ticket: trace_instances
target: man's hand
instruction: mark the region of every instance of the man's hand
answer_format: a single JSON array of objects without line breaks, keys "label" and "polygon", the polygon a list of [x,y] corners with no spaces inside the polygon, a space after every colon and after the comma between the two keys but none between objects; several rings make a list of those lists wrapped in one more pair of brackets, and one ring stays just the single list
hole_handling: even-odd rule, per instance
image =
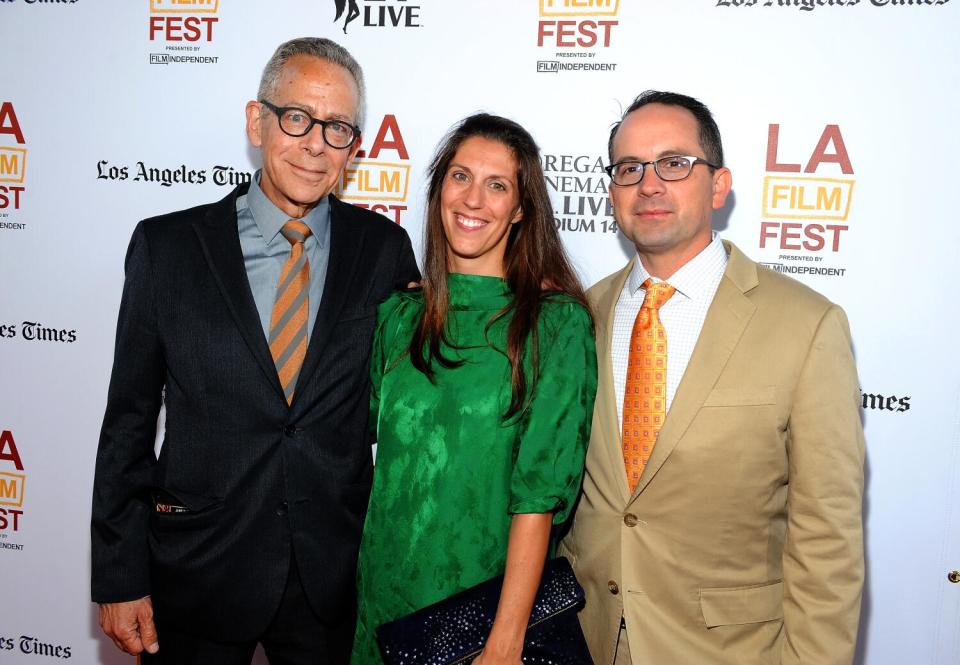
[{"label": "man's hand", "polygon": [[144,650],[154,655],[159,649],[157,634],[153,618],[152,603],[149,596],[134,601],[102,604],[99,607],[99,624],[104,632],[120,650],[136,656]]}]

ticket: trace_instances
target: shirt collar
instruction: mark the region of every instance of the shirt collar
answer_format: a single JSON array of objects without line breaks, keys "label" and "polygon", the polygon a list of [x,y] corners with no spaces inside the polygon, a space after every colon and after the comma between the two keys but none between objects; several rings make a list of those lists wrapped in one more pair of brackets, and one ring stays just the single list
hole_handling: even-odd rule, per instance
[{"label": "shirt collar", "polygon": [[[260,187],[261,171],[255,173],[246,196],[246,204],[250,211],[254,221],[263,238],[265,244],[269,244],[276,238],[284,224],[292,219],[270,200]],[[330,216],[329,203],[328,197],[323,197],[301,220],[311,229],[312,237],[316,239],[318,246],[323,247]]]},{"label": "shirt collar", "polygon": [[[667,281],[680,294],[689,299],[693,300],[714,296],[710,287],[715,283],[718,274],[722,274],[727,262],[727,255],[719,236],[714,232],[710,244],[673,274]],[[650,275],[644,267],[638,255],[627,283],[631,294],[636,294],[642,287],[647,278],[651,278],[656,282],[664,281]]]}]

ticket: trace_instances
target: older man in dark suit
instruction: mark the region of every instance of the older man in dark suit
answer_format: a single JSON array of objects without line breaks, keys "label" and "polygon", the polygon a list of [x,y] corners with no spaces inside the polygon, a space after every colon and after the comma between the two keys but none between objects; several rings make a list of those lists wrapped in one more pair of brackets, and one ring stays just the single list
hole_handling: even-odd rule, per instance
[{"label": "older man in dark suit", "polygon": [[[355,562],[371,479],[372,461],[367,430],[368,398],[367,364],[377,305],[389,292],[419,278],[410,242],[404,230],[375,214],[343,203],[332,194],[360,144],[364,89],[361,69],[345,49],[326,39],[303,38],[282,44],[265,67],[258,97],[246,105],[248,138],[262,151],[263,167],[255,179],[216,203],[145,220],[136,227],[128,250],[112,377],[97,458],[92,520],[93,600],[100,603],[100,624],[118,647],[151,663],[248,664],[260,642],[272,664],[345,663],[353,630]],[[166,430],[159,460],[154,454],[155,429],[161,402],[166,404]]]}]

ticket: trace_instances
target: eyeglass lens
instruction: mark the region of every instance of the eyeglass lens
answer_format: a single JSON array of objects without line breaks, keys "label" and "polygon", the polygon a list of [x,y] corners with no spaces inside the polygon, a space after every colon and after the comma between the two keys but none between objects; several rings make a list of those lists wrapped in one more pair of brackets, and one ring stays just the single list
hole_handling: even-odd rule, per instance
[{"label": "eyeglass lens", "polygon": [[[302,136],[309,132],[314,123],[314,119],[308,114],[296,109],[285,109],[279,118],[281,127],[286,133],[295,136]],[[322,124],[322,130],[324,138],[332,147],[341,148],[349,146],[354,139],[354,130],[349,124],[338,121],[327,121]]]},{"label": "eyeglass lens", "polygon": [[[694,161],[682,156],[668,156],[653,162],[656,173],[661,179],[667,181],[680,180],[686,178],[691,171]],[[645,166],[643,162],[623,162],[615,167],[613,171],[613,178],[616,183],[622,185],[629,185],[639,183],[643,177]]]}]

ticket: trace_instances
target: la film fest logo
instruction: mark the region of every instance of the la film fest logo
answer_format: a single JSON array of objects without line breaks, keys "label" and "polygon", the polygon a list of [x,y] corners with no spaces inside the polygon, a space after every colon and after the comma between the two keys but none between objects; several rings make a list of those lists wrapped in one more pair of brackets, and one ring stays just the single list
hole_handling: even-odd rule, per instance
[{"label": "la film fest logo", "polygon": [[608,195],[608,179],[603,169],[603,159],[595,155],[556,154],[544,153],[541,157],[541,163],[554,206],[554,218],[557,229],[564,233],[617,233],[617,225],[613,217],[613,210]]},{"label": "la film fest logo", "polygon": [[199,53],[203,47],[211,44],[214,40],[215,29],[218,23],[219,0],[149,0],[149,40],[152,44],[163,44],[164,52],[150,52],[149,57],[150,64],[216,64],[219,60],[219,56],[203,55]]},{"label": "la film fest logo", "polygon": [[[861,0],[764,0],[760,2],[756,0],[716,0],[716,7],[778,7],[795,8],[801,11],[811,11],[819,7],[850,7],[860,4]],[[870,0],[869,4],[864,3],[865,6],[882,7],[923,6],[937,6],[946,4],[951,0]]]},{"label": "la film fest logo", "polygon": [[335,24],[343,20],[343,33],[347,33],[349,27],[354,21],[359,20],[362,27],[385,28],[417,28],[422,27],[420,21],[421,6],[417,4],[412,4],[405,0],[354,0],[334,0],[335,16],[333,20]]},{"label": "la film fest logo", "polygon": [[9,101],[2,101],[0,105],[0,230],[23,230],[26,224],[9,221],[11,211],[20,211],[26,189],[24,185],[27,150],[24,134],[13,103]]},{"label": "la film fest logo", "polygon": [[[759,248],[778,251],[777,261],[763,264],[777,271],[799,275],[844,276],[846,268],[820,266],[825,257],[834,257],[841,252],[849,227],[848,218],[850,213],[855,182],[854,171],[839,125],[831,124],[825,125],[817,138],[806,131],[802,137],[810,136],[812,148],[806,161],[793,161],[798,155],[782,156],[780,152],[781,128],[780,124],[769,124],[762,202]],[[807,265],[787,265],[781,261],[800,262]]]},{"label": "la film fest logo", "polygon": [[344,169],[340,186],[340,198],[360,207],[368,208],[386,216],[396,223],[401,225],[403,213],[409,208],[406,204],[409,188],[410,172],[409,155],[396,116],[388,114],[383,117],[369,150],[360,150],[353,161]]},{"label": "la film fest logo", "polygon": [[611,47],[615,27],[619,25],[618,17],[620,0],[539,0],[539,16],[537,32],[537,46],[541,48],[558,49],[554,53],[558,60],[537,60],[537,71],[541,73],[558,73],[562,71],[616,71],[617,63],[596,61],[597,50]]},{"label": "la film fest logo", "polygon": [[10,550],[23,551],[23,545],[12,541],[11,537],[15,538],[22,525],[25,479],[24,466],[12,431],[3,429],[0,433],[0,550]]}]

